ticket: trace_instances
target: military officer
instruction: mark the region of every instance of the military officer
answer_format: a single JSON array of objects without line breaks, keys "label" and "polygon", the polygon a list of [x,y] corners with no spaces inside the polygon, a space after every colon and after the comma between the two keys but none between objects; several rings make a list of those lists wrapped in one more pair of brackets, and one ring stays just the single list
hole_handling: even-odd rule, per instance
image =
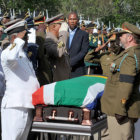
[{"label": "military officer", "polygon": [[24,53],[24,48],[27,47],[27,40],[26,21],[24,20],[19,21],[15,20],[12,24],[4,30],[9,36],[10,40],[10,44],[6,49],[2,51],[1,58],[1,62],[5,77],[6,83],[6,88],[4,96],[2,100],[1,114],[2,124],[2,139],[5,140],[26,140],[31,126],[32,120],[32,110],[34,107],[32,104],[32,93],[34,92],[40,87],[33,68],[32,64],[29,60],[25,52]]},{"label": "military officer", "polygon": [[[94,74],[92,73],[96,74],[100,74],[102,73],[101,68],[99,61],[91,61],[91,64],[89,60],[89,59],[92,55],[92,51],[93,53],[97,48],[101,47],[102,43],[102,39],[101,38],[99,33],[98,35],[98,32],[97,25],[90,23],[88,26],[89,29],[92,29],[92,34],[89,34],[89,50],[86,56],[85,57],[85,63],[88,68],[87,74]],[[96,56],[98,56],[99,53],[100,55],[100,51],[101,49],[97,51],[96,50],[96,55],[94,55],[94,60]]]},{"label": "military officer", "polygon": [[47,84],[52,83],[53,81],[53,77],[52,73],[51,66],[48,60],[48,56],[46,52],[47,52],[46,49],[43,44],[44,44],[46,37],[46,29],[45,20],[45,16],[43,16],[40,12],[39,15],[36,17],[34,17],[34,23],[36,27],[36,44],[39,46],[37,55],[38,65],[37,72],[37,76],[41,86]]},{"label": "military officer", "polygon": [[[87,62],[96,63],[94,64],[99,63],[101,64],[102,72],[103,75],[108,76],[110,75],[110,67],[109,69],[111,62],[112,62],[114,57],[120,53],[123,49],[118,45],[117,40],[116,34],[112,34],[111,37],[110,37],[108,42],[107,42],[103,45],[99,47],[94,50],[93,50],[86,55],[85,59]],[[98,52],[106,47],[107,47],[108,44],[111,44],[107,52],[97,53]]]},{"label": "military officer", "polygon": [[[96,36],[95,32],[93,36],[93,30],[95,25],[91,22],[92,23],[88,24],[86,28],[88,33],[89,33],[89,47],[88,52],[89,52],[96,48],[98,46],[95,44],[96,40],[97,36],[96,38],[97,34]],[[86,70],[87,72],[85,73],[89,74],[93,73],[93,68],[92,70],[93,66],[98,65],[96,64],[95,64],[88,62],[84,59],[85,64],[86,68]],[[88,56],[88,53],[87,54]]]},{"label": "military officer", "polygon": [[62,14],[60,14],[56,16],[47,20],[46,21],[46,22],[48,26],[49,31],[47,33],[46,39],[44,45],[46,52],[48,56],[49,61],[51,65],[53,74],[53,81],[58,81],[68,79],[70,78],[70,74],[71,70],[70,66],[69,57],[66,48],[66,43],[68,36],[68,26],[66,22],[64,22],[64,15]]},{"label": "military officer", "polygon": [[110,68],[111,74],[108,78],[105,88],[104,93],[101,99],[101,108],[103,112],[107,114],[107,118],[109,131],[110,139],[113,140],[133,140],[134,132],[134,120],[140,117],[140,93],[139,95],[140,74],[140,30],[135,26],[127,22],[124,22],[122,26],[122,30],[123,31],[119,32],[120,38],[120,42],[125,50],[116,57],[114,58]]}]

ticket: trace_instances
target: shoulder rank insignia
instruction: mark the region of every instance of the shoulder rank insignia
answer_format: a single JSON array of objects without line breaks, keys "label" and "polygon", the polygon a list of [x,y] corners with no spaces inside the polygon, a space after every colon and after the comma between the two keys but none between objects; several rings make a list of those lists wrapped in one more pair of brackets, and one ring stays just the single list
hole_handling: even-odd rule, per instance
[{"label": "shoulder rank insignia", "polygon": [[12,50],[16,45],[14,42],[9,50]]},{"label": "shoulder rank insignia", "polygon": [[30,50],[27,55],[28,55],[29,59],[32,55],[32,52]]},{"label": "shoulder rank insignia", "polygon": [[58,48],[60,48],[64,47],[64,44],[61,40],[58,44]]},{"label": "shoulder rank insignia", "polygon": [[121,99],[121,103],[124,104],[126,103],[126,99]]}]

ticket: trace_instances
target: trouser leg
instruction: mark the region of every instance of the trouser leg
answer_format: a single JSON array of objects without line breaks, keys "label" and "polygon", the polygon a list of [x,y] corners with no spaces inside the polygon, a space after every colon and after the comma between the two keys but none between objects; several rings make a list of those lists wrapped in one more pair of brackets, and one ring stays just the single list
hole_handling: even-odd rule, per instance
[{"label": "trouser leg", "polygon": [[134,124],[132,120],[130,120],[127,122],[121,125],[119,124],[118,123],[115,117],[111,116],[109,116],[107,117],[108,125],[109,135],[111,140],[134,140]]}]

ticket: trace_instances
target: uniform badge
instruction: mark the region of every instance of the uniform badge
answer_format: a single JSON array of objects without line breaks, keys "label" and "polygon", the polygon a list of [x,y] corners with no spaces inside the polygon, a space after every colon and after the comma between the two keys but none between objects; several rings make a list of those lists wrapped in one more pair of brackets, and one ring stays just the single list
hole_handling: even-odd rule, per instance
[{"label": "uniform badge", "polygon": [[121,99],[121,103],[124,105],[126,103],[126,99]]},{"label": "uniform badge", "polygon": [[29,59],[32,55],[32,52],[30,50],[27,55],[28,55]]},{"label": "uniform badge", "polygon": [[110,70],[110,72],[113,72],[111,73],[116,72],[116,64],[115,63],[111,63]]},{"label": "uniform badge", "polygon": [[64,44],[61,40],[58,44],[58,48],[60,48],[64,47]]},{"label": "uniform badge", "polygon": [[16,45],[14,42],[9,50],[12,50]]}]

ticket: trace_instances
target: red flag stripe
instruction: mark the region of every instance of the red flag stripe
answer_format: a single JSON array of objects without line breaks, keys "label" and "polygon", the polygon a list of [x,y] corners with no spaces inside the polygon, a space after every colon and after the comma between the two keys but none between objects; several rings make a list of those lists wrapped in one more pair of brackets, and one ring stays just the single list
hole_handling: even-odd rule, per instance
[{"label": "red flag stripe", "polygon": [[44,102],[44,98],[43,93],[44,87],[42,85],[42,87],[37,90],[37,91],[32,94],[32,103],[33,105],[42,104],[46,104]]}]

